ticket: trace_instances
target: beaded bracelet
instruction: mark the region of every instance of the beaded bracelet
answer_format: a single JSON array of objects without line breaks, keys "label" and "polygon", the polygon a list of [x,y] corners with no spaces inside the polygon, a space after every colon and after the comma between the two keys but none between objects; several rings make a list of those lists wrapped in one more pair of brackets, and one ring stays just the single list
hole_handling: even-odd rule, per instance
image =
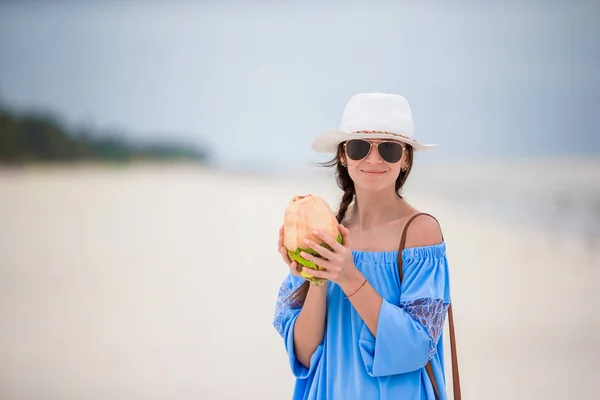
[{"label": "beaded bracelet", "polygon": [[346,295],[346,299],[347,299],[355,294],[366,284],[367,280],[366,277],[364,281],[361,285],[360,285],[358,289],[357,289],[351,294],[347,296]]}]

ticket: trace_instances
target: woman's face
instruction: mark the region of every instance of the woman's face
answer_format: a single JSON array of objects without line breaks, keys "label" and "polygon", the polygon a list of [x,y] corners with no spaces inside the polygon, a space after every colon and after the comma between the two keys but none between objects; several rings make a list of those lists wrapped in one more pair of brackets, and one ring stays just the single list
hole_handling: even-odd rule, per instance
[{"label": "woman's face", "polygon": [[390,186],[394,187],[396,181],[402,168],[406,166],[406,160],[407,156],[406,145],[401,142],[393,140],[376,140],[356,139],[347,142],[344,146],[343,161],[346,165],[350,176],[356,185],[369,190],[380,190]]}]

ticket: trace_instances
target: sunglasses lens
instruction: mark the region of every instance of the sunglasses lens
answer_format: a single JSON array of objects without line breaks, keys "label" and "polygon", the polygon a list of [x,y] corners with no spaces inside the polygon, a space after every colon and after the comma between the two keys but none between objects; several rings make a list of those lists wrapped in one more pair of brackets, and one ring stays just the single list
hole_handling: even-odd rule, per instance
[{"label": "sunglasses lens", "polygon": [[348,157],[353,160],[360,160],[367,156],[371,147],[370,143],[364,140],[357,139],[353,139],[348,141],[346,145],[346,149]]},{"label": "sunglasses lens", "polygon": [[401,160],[403,148],[399,143],[391,142],[381,142],[378,146],[378,150],[379,154],[383,160],[389,163],[395,163]]}]

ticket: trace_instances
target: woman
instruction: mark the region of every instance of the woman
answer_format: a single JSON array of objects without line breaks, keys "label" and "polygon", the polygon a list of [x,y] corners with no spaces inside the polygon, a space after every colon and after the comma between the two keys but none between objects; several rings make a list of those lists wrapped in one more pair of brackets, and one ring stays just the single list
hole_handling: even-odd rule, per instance
[{"label": "woman", "polygon": [[[413,125],[410,107],[402,96],[377,93],[354,95],[345,108],[340,130],[329,131],[317,137],[313,144],[314,151],[335,153],[335,158],[327,165],[336,167],[337,181],[343,193],[337,216],[344,244],[318,232],[314,234],[332,247],[332,252],[314,242],[306,244],[324,258],[318,258],[304,252],[303,257],[323,267],[324,271],[305,270],[313,276],[328,279],[324,285],[312,285],[299,276],[297,262],[291,262],[283,245],[283,232],[281,228],[278,248],[291,271],[280,287],[275,314],[274,325],[282,337],[296,381],[293,398],[338,400],[365,399],[447,399],[441,333],[450,302],[449,274],[445,242],[436,219],[415,209],[399,194],[412,168],[413,152],[429,149],[436,145],[423,145],[413,139]],[[402,277],[398,268],[399,246],[405,249],[401,253]],[[434,376],[435,390],[428,372]]]}]

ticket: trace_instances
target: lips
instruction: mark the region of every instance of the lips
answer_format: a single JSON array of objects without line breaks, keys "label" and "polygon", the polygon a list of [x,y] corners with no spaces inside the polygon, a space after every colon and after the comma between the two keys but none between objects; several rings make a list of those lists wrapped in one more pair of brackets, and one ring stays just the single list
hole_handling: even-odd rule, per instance
[{"label": "lips", "polygon": [[382,175],[386,172],[384,171],[378,171],[372,170],[374,171],[366,170],[362,170],[362,172],[368,175],[377,176]]}]

